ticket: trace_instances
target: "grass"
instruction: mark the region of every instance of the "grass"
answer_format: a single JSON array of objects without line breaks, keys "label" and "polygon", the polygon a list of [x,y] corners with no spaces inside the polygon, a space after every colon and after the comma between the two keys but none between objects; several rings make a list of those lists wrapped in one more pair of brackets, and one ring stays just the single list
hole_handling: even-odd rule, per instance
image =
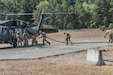
[{"label": "grass", "polygon": [[[64,55],[51,57],[39,59],[31,60],[12,60],[0,61],[0,75],[113,75],[113,67],[112,65],[108,65],[108,64],[104,66],[90,66],[85,64],[86,51],[82,51],[84,52],[79,52],[75,53],[67,54]],[[110,53],[112,52],[107,52]]]}]

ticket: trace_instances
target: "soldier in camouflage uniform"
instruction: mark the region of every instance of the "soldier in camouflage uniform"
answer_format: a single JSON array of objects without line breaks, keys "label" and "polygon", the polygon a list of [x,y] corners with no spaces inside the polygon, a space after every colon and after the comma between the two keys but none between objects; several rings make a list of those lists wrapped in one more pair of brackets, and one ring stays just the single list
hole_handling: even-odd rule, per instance
[{"label": "soldier in camouflage uniform", "polygon": [[[18,47],[21,46],[22,48],[22,37],[21,33],[17,33],[16,36],[17,41],[17,45]],[[20,45],[19,46],[19,44],[20,44]]]},{"label": "soldier in camouflage uniform", "polygon": [[28,46],[28,37],[29,35],[27,31],[25,30],[23,34],[23,42],[24,46]]},{"label": "soldier in camouflage uniform", "polygon": [[36,46],[38,43],[36,39],[36,36],[34,35],[32,35],[32,44],[33,46],[35,42]]},{"label": "soldier in camouflage uniform", "polygon": [[50,42],[46,40],[47,37],[45,32],[40,31],[41,36],[42,35],[43,40],[43,44],[44,46],[46,41],[50,46]]},{"label": "soldier in camouflage uniform", "polygon": [[113,41],[113,31],[111,30],[106,30],[106,35],[105,33],[104,39],[108,34],[109,36],[108,43],[112,43]]},{"label": "soldier in camouflage uniform", "polygon": [[72,43],[70,39],[71,37],[69,33],[65,33],[64,31],[64,35],[66,36],[65,41],[66,39],[66,45],[68,45],[69,41],[72,46]]}]

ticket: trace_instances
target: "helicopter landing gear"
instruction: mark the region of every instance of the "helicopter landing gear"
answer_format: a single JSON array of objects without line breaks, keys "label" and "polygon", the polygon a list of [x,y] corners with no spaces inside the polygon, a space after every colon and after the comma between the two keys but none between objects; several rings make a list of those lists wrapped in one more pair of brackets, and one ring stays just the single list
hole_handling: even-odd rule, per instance
[{"label": "helicopter landing gear", "polygon": [[15,38],[13,38],[13,47],[17,47],[17,39]]}]

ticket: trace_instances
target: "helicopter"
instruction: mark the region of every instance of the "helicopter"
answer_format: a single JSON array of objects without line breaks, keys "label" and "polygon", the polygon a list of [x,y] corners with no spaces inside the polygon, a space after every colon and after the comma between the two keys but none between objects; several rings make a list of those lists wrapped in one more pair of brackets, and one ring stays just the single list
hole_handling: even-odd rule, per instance
[{"label": "helicopter", "polygon": [[44,29],[43,27],[43,23],[45,15],[54,14],[75,14],[75,12],[57,12],[53,13],[55,12],[51,13],[47,13],[46,11],[46,13],[42,11],[41,13],[25,13],[13,14],[15,13],[11,14],[13,13],[7,14],[3,14],[7,17],[6,18],[9,16],[22,15],[28,15],[39,14],[40,15],[40,19],[37,25],[37,29],[36,30],[29,27],[28,26],[29,23],[25,21],[21,20],[10,20],[0,21],[0,44],[8,43],[9,44],[13,45],[13,47],[17,47],[16,34],[17,33],[18,33],[22,32],[22,34],[25,29],[29,34],[30,34],[38,36],[40,35],[40,32],[38,31],[42,31],[48,33],[58,32],[58,29]]},{"label": "helicopter", "polygon": [[14,46],[12,47],[16,47],[17,46],[15,36],[16,38],[16,33],[22,31],[24,31],[22,30],[26,27],[26,23],[20,20],[7,20],[3,21],[0,21],[0,44],[8,43],[12,45]]}]

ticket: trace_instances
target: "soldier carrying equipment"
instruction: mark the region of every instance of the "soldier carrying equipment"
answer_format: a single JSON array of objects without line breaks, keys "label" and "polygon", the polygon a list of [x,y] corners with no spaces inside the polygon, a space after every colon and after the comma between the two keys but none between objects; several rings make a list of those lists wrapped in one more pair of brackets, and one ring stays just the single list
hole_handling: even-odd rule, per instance
[{"label": "soldier carrying equipment", "polygon": [[43,44],[44,46],[46,41],[50,46],[50,42],[46,40],[46,36],[47,37],[45,32],[40,31],[40,34],[42,35],[43,41],[42,39],[43,42]]},{"label": "soldier carrying equipment", "polygon": [[26,30],[25,30],[23,34],[23,40],[24,46],[28,46],[28,34]]},{"label": "soldier carrying equipment", "polygon": [[68,45],[69,41],[72,46],[72,43],[70,39],[71,37],[69,33],[65,33],[64,31],[64,33],[66,36],[65,41],[66,39],[66,45]]}]

